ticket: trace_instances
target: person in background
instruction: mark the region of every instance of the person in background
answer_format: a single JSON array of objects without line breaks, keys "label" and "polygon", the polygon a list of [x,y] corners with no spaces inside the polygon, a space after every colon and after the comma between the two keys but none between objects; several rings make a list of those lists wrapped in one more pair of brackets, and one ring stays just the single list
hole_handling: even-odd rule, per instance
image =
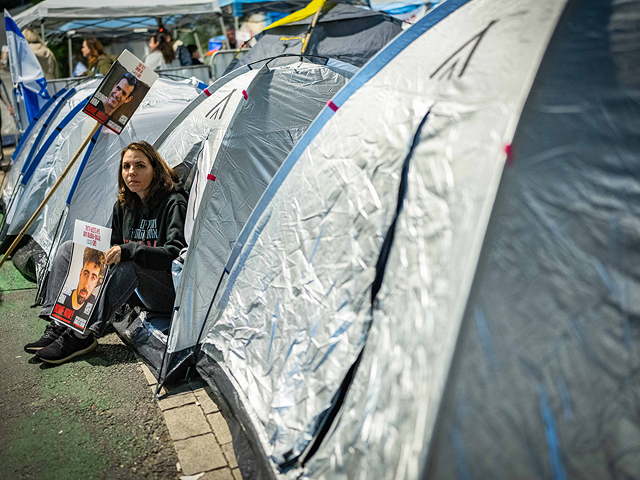
[{"label": "person in background", "polygon": [[[7,97],[5,88],[0,78],[0,99],[5,105],[12,116],[16,113],[10,101]],[[5,170],[10,164],[10,160],[4,162],[4,155],[2,145],[2,139],[1,135],[2,127],[2,119],[0,114],[0,169]]]},{"label": "person in background", "polygon": [[203,64],[201,60],[200,59],[200,53],[199,53],[196,45],[188,45],[187,48],[189,52],[191,59],[192,65],[201,65]]},{"label": "person in background", "polygon": [[81,52],[88,62],[87,71],[82,75],[87,76],[93,76],[96,74],[101,74],[106,75],[110,69],[115,60],[114,56],[107,55],[101,42],[96,38],[90,37],[83,40]]},{"label": "person in background", "polygon": [[159,29],[150,39],[149,43],[149,47],[151,51],[146,57],[144,62],[147,67],[155,70],[159,70],[174,67],[180,67],[180,62],[176,59],[176,55],[172,47],[171,38],[167,32],[163,29]]},{"label": "person in background", "polygon": [[46,45],[35,29],[25,29],[23,34],[35,56],[40,64],[46,79],[46,80],[50,80],[58,78],[58,65],[54,54]]},{"label": "person in background", "polygon": [[[176,57],[179,61],[181,66],[189,66],[193,64],[191,56],[188,49],[181,40],[177,40],[173,42],[172,47],[176,55]],[[170,37],[168,41],[171,41]]]},{"label": "person in background", "polygon": [[236,49],[237,47],[236,34],[235,26],[229,24],[227,25],[226,26],[226,36],[229,46],[230,49]]}]

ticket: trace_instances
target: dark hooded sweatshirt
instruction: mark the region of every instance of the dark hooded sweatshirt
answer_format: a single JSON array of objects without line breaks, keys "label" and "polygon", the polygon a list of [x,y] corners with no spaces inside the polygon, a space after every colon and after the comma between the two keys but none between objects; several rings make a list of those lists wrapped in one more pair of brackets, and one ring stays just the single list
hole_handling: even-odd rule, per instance
[{"label": "dark hooded sweatshirt", "polygon": [[186,195],[180,184],[176,184],[174,192],[162,195],[157,195],[145,205],[136,195],[136,202],[132,211],[116,203],[113,212],[111,244],[121,246],[121,261],[132,261],[145,269],[171,271],[171,263],[179,254],[180,250],[187,246],[184,234],[184,222],[186,217],[187,201]]}]

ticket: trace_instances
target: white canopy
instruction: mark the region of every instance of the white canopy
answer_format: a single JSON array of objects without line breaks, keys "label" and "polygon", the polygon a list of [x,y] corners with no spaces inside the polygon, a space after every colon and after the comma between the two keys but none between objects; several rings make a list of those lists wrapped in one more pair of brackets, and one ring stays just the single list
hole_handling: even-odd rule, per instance
[{"label": "white canopy", "polygon": [[[138,0],[134,2],[127,0],[112,0],[106,5],[101,3],[93,4],[84,0],[46,0],[14,17],[20,29],[44,22],[48,30],[58,30],[67,31],[71,29],[84,30],[89,26],[95,30],[106,29],[133,29],[145,16],[152,22],[154,18],[163,17],[179,16],[182,21],[166,22],[179,26],[196,18],[220,13],[220,8],[217,0]],[[72,27],[60,28],[71,23]]]}]

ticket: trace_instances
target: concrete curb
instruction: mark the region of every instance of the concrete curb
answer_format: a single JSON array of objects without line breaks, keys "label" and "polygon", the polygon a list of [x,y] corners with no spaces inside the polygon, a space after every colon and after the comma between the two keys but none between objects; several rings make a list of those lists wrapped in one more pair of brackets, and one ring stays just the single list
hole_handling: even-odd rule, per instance
[{"label": "concrete curb", "polygon": [[[158,406],[162,412],[179,459],[178,470],[182,472],[181,480],[242,480],[232,445],[232,439],[228,426],[217,405],[211,397],[211,389],[198,379],[175,387],[163,387],[159,392]],[[144,375],[149,386],[151,394],[155,394],[157,380],[138,355],[138,366]]]}]

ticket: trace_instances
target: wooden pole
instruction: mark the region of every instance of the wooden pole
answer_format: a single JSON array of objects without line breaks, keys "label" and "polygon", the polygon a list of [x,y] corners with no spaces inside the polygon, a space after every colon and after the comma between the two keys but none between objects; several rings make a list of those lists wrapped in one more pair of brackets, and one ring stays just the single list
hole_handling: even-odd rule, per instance
[{"label": "wooden pole", "polygon": [[28,229],[38,216],[53,194],[64,179],[74,164],[93,136],[102,125],[96,121],[96,124],[88,135],[84,140],[79,148],[73,157],[69,162],[67,166],[37,209],[6,252],[0,261],[0,267],[2,266],[24,236]]},{"label": "wooden pole", "polygon": [[320,6],[316,12],[312,21],[312,23],[306,36],[304,40],[301,52],[303,54],[305,53],[307,46],[314,28],[317,22],[322,6]]}]

